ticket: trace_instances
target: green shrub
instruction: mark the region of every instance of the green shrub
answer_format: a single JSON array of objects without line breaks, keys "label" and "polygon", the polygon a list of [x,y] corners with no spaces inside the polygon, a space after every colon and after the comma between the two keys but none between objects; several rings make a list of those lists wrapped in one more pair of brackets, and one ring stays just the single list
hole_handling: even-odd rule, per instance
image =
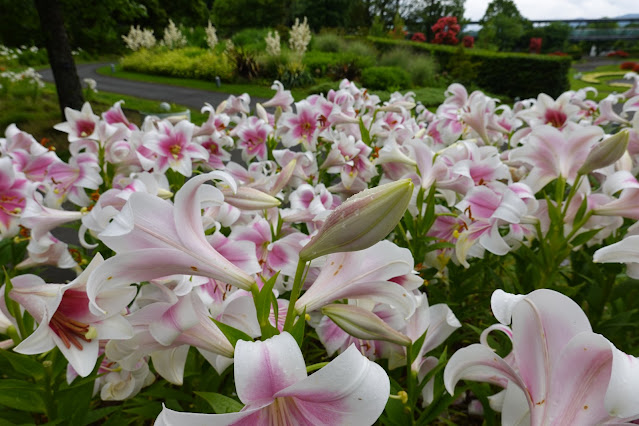
[{"label": "green shrub", "polygon": [[315,35],[312,40],[312,44],[311,49],[316,51],[325,52],[334,52],[334,53],[343,51],[346,47],[346,44],[342,37],[336,34],[332,33],[325,33],[323,34]]},{"label": "green shrub", "polygon": [[[481,88],[492,93],[523,98],[537,97],[538,93],[545,93],[551,96],[556,97],[570,88],[568,76],[571,64],[570,58],[528,54],[492,52],[479,49],[466,49],[465,54],[477,73],[475,83]],[[439,63],[442,71],[450,73],[455,62],[451,61],[458,52],[456,47],[368,37],[380,50],[387,51],[399,46],[406,46],[417,52],[429,52]]]},{"label": "green shrub", "polygon": [[396,66],[407,70],[411,78],[413,86],[431,87],[436,85],[435,77],[437,73],[437,66],[435,61],[431,58],[425,55],[416,54],[405,48],[397,48],[384,53],[378,62],[382,66]]},{"label": "green shrub", "polygon": [[376,59],[372,56],[362,56],[352,53],[347,52],[337,53],[310,51],[304,55],[303,62],[313,77],[320,77],[327,76],[337,80],[345,78],[352,80],[358,79],[361,75],[363,69],[373,66]]},{"label": "green shrub", "polygon": [[367,57],[376,58],[378,54],[377,49],[371,44],[360,41],[354,40],[356,41],[350,41],[347,45],[345,51],[350,54],[363,57]]},{"label": "green shrub", "polygon": [[269,31],[273,30],[269,28],[249,28],[240,31],[233,35],[231,39],[235,46],[241,47],[250,52],[261,52],[265,51],[266,47],[265,39]]},{"label": "green shrub", "polygon": [[142,50],[129,54],[121,59],[121,64],[124,70],[150,74],[163,75],[182,78],[193,78],[211,80],[218,76],[224,81],[230,81],[233,77],[235,70],[234,66],[225,55],[220,55],[205,49],[191,47],[182,49],[170,50]]},{"label": "green shrub", "polygon": [[362,71],[361,80],[363,86],[369,89],[382,89],[390,91],[393,91],[409,87],[410,85],[410,77],[407,71],[399,67],[371,67],[367,68]]}]

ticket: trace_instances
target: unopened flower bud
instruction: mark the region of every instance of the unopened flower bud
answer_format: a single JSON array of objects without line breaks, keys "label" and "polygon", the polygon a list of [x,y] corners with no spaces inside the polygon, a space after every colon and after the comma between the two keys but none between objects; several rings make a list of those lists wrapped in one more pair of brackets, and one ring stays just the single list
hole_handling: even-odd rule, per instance
[{"label": "unopened flower bud", "polygon": [[280,201],[276,198],[272,196],[254,188],[243,186],[244,187],[239,187],[234,194],[230,188],[226,188],[222,190],[224,197],[224,201],[233,206],[242,210],[264,210],[272,207],[276,207],[280,205]]},{"label": "unopened flower bud", "polygon": [[387,236],[402,218],[410,200],[414,186],[410,179],[405,179],[368,189],[352,196],[330,213],[318,232],[300,252],[300,260],[311,260],[326,254],[362,250],[372,246]]},{"label": "unopened flower bud", "polygon": [[601,142],[592,149],[588,155],[584,163],[578,171],[579,174],[586,174],[598,169],[605,167],[614,163],[621,158],[626,151],[629,141],[629,130],[625,129],[609,137]]},{"label": "unopened flower bud", "polygon": [[269,191],[270,195],[274,196],[278,194],[287,184],[292,176],[295,170],[298,160],[294,159],[289,161],[285,167],[278,173],[277,178],[273,186]]},{"label": "unopened flower bud", "polygon": [[385,341],[395,343],[404,346],[409,346],[412,342],[410,338],[402,333],[392,328],[379,317],[369,310],[354,305],[340,304],[330,304],[321,308],[322,313],[327,316],[337,325],[348,334],[359,339]]},{"label": "unopened flower bud", "polygon": [[263,120],[263,121],[267,123],[269,122],[268,117],[268,115],[264,107],[259,103],[257,103],[256,106],[256,116]]}]

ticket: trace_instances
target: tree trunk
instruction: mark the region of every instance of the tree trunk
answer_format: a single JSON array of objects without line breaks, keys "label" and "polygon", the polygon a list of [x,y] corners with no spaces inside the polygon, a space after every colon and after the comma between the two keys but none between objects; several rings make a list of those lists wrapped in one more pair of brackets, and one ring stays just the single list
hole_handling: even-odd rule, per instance
[{"label": "tree trunk", "polygon": [[64,120],[64,107],[80,110],[84,102],[81,86],[71,51],[62,13],[58,0],[35,0],[35,4],[40,20],[41,31],[44,37],[49,61],[55,81],[62,118]]}]

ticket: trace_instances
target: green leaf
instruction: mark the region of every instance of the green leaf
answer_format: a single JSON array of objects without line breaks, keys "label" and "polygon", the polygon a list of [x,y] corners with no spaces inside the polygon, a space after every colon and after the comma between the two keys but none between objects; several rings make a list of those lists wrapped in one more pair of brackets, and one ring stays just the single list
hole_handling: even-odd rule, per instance
[{"label": "green leaf", "polygon": [[43,395],[43,391],[37,387],[32,383],[24,381],[11,379],[0,380],[0,404],[19,410],[42,413],[45,413],[45,405]]},{"label": "green leaf", "polygon": [[15,371],[24,375],[32,377],[37,380],[44,378],[45,374],[45,370],[42,364],[38,362],[29,356],[3,350],[0,350],[0,356],[7,360],[11,365]]},{"label": "green leaf", "polygon": [[252,341],[254,340],[248,335],[240,330],[211,318],[211,319],[219,328],[222,332],[227,338],[234,348],[238,340]]},{"label": "green leaf", "polygon": [[293,326],[291,331],[291,335],[293,336],[297,343],[299,347],[301,347],[303,340],[305,332],[306,320],[305,321],[306,313],[306,308],[304,310]]},{"label": "green leaf", "polygon": [[256,299],[255,304],[257,313],[258,321],[261,327],[266,325],[268,322],[269,316],[271,309],[272,290],[275,284],[277,278],[279,274],[279,272],[265,282]]},{"label": "green leaf", "polygon": [[411,362],[411,365],[418,355],[421,348],[422,347],[426,337],[428,330],[427,330],[415,341],[414,341],[410,348],[410,364]]},{"label": "green leaf", "polygon": [[584,197],[577,212],[573,221],[573,223],[579,223],[582,219],[587,209],[588,199],[588,197]]},{"label": "green leaf", "polygon": [[55,392],[55,399],[57,407],[56,412],[57,413],[56,420],[61,420],[68,424],[75,425],[83,424],[86,420],[88,414],[93,392],[95,376],[93,376],[93,380],[84,383],[80,386],[76,386]]},{"label": "green leaf", "polygon": [[368,130],[364,124],[362,119],[360,116],[359,123],[359,127],[361,135],[362,140],[366,145],[370,146],[371,142],[370,132]]},{"label": "green leaf", "polygon": [[97,422],[107,416],[117,411],[121,410],[121,406],[116,405],[114,406],[104,407],[90,410],[85,420],[84,425],[88,425]]},{"label": "green leaf", "polygon": [[218,393],[212,392],[197,392],[196,390],[195,394],[201,397],[206,400],[217,414],[222,414],[229,413],[238,412],[244,407],[241,403],[233,399]]},{"label": "green leaf", "polygon": [[587,242],[595,236],[595,235],[602,229],[599,228],[581,233],[574,237],[570,242],[570,244],[574,247],[580,246],[581,245]]}]

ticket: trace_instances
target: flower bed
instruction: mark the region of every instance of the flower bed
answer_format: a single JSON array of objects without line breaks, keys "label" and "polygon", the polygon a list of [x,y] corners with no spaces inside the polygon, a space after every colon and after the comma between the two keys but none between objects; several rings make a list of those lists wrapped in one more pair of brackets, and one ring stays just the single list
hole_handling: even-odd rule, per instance
[{"label": "flower bed", "polygon": [[[16,424],[49,421],[178,424],[225,422],[288,424],[425,424],[444,421],[465,425],[503,413],[502,421],[528,418],[531,424],[581,424],[628,421],[639,418],[639,362],[637,358],[639,312],[636,227],[639,183],[634,175],[639,149],[639,122],[628,115],[639,108],[638,74],[632,74],[635,85],[622,95],[594,103],[586,91],[567,92],[554,99],[544,94],[509,106],[455,83],[448,88],[446,101],[433,113],[413,101],[412,94],[396,93],[383,105],[375,95],[344,79],[338,89],[297,102],[276,82],[274,97],[250,114],[248,95],[232,96],[220,105],[203,107],[209,119],[200,125],[149,118],[139,125],[129,122],[118,103],[98,118],[87,103],[80,111],[66,109],[66,121],[55,127],[69,136],[69,154],[58,156],[12,125],[0,141],[0,258],[6,269],[0,315],[0,419]],[[67,283],[38,268],[44,265],[69,270],[73,278]],[[78,246],[59,233],[60,226],[77,230]],[[613,112],[615,102],[622,102],[622,114]]]}]

